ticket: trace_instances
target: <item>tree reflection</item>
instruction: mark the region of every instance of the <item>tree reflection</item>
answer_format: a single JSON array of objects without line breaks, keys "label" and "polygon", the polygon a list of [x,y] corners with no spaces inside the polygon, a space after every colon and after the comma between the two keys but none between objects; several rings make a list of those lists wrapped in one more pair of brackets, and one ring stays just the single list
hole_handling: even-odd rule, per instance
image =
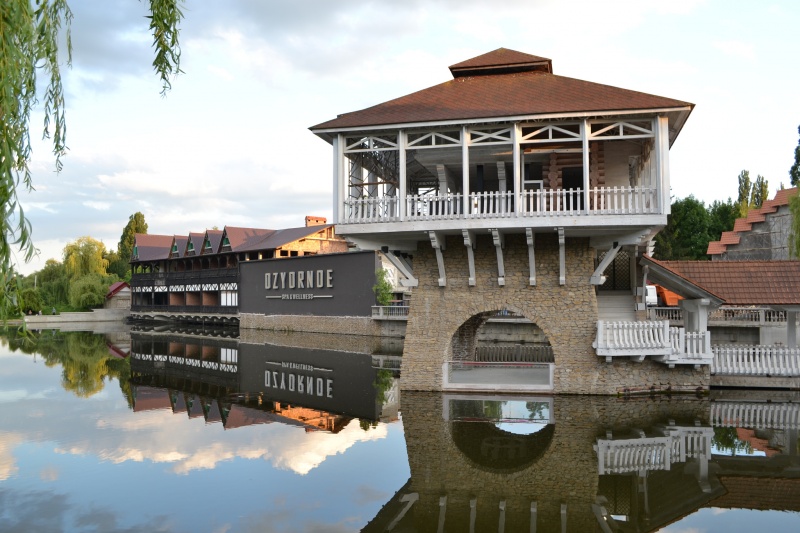
[{"label": "tree reflection", "polygon": [[134,404],[129,380],[130,376],[130,367],[129,360],[111,355],[105,337],[89,332],[64,332],[56,330],[30,331],[6,330],[2,335],[7,338],[11,350],[29,354],[38,354],[48,367],[62,366],[62,388],[82,398],[88,398],[103,390],[107,379],[117,379],[129,406]]}]

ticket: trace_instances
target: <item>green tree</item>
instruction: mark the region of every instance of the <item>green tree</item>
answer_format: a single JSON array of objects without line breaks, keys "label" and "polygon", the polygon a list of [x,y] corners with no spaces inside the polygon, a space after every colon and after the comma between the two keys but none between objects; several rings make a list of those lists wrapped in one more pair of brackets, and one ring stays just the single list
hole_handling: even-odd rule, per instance
[{"label": "green tree", "polygon": [[768,182],[762,175],[758,175],[752,187],[750,199],[750,209],[758,209],[762,207],[763,203],[769,199],[769,191]]},{"label": "green tree", "polygon": [[789,247],[790,255],[795,258],[800,259],[800,194],[796,194],[790,201],[789,205],[792,218],[789,241]]},{"label": "green tree", "polygon": [[37,273],[39,290],[46,310],[48,308],[59,307],[68,304],[69,288],[69,279],[64,264],[54,259],[50,259],[45,262],[45,267]]},{"label": "green tree", "polygon": [[[800,186],[800,140],[799,138],[797,147],[795,149],[794,162],[789,171],[790,179],[790,184],[793,186]],[[798,133],[800,136],[800,126],[798,126]]]},{"label": "green tree", "polygon": [[729,197],[726,203],[716,200],[708,207],[709,220],[708,235],[710,240],[715,241],[720,239],[722,233],[733,229],[738,212],[731,199]]},{"label": "green tree", "polygon": [[138,233],[143,234],[147,234],[148,230],[148,224],[146,223],[144,215],[139,211],[129,216],[129,221],[123,230],[117,250],[120,260],[125,261],[126,265],[130,261],[134,245],[135,235]]},{"label": "green tree", "polygon": [[709,215],[703,203],[691,196],[673,202],[667,225],[656,237],[655,258],[663,260],[696,260],[707,259],[706,253],[709,240]]},{"label": "green tree", "polygon": [[389,280],[389,271],[383,268],[376,270],[376,283],[372,289],[375,294],[378,305],[385,306],[389,305],[391,302],[393,294],[393,287]]},{"label": "green tree", "polygon": [[72,281],[92,273],[104,276],[107,274],[108,261],[105,258],[106,251],[103,243],[89,236],[85,236],[80,238],[74,242],[68,244],[63,250],[64,260],[64,264],[67,274]]},{"label": "green tree", "polygon": [[[31,226],[18,201],[17,188],[21,185],[28,191],[34,190],[29,165],[31,152],[30,137],[30,114],[41,98],[37,91],[39,72],[45,75],[44,92],[42,99],[44,114],[44,137],[51,140],[57,171],[63,167],[61,159],[67,151],[66,138],[65,102],[61,76],[61,59],[58,46],[63,40],[67,48],[61,52],[67,66],[71,66],[71,43],[70,26],[72,15],[66,0],[3,0],[0,4],[0,202],[2,209],[0,216],[0,271],[0,282],[10,280],[12,253],[15,248],[21,251],[26,262],[35,254],[36,250],[31,239]],[[162,83],[162,96],[171,86],[171,78],[180,72],[179,24],[183,17],[181,9],[184,0],[149,0],[150,7],[149,26],[152,32],[155,55],[153,66]]]},{"label": "green tree", "polygon": [[738,211],[738,217],[746,217],[750,207],[751,192],[752,184],[749,175],[749,171],[743,169],[738,176],[738,197],[735,205]]},{"label": "green tree", "polygon": [[[69,290],[69,303],[73,308],[80,309],[88,309],[102,307],[109,287],[113,281],[109,278],[96,273],[90,273],[70,282]],[[116,281],[116,275],[112,278]]]}]

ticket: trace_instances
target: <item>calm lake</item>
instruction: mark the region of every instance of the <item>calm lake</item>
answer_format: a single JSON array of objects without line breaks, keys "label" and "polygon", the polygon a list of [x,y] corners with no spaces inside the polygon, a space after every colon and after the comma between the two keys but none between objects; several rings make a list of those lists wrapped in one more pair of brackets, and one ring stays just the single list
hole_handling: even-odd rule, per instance
[{"label": "calm lake", "polygon": [[340,339],[287,334],[267,342],[244,342],[235,330],[197,336],[196,332],[125,331],[102,334],[48,330],[22,336],[12,331],[0,336],[0,532],[232,532],[643,531],[800,531],[800,397],[797,392],[713,391],[710,397],[689,396],[625,398],[561,396],[491,396],[400,391],[398,350],[342,350]]}]

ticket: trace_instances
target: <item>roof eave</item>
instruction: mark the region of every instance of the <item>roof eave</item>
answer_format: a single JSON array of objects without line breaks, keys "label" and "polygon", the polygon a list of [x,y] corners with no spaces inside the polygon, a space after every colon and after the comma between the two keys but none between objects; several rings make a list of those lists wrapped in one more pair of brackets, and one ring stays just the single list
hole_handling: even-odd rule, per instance
[{"label": "roof eave", "polygon": [[311,132],[330,143],[336,134],[369,130],[390,130],[395,129],[430,128],[459,125],[477,124],[495,122],[519,122],[541,120],[576,119],[614,115],[657,114],[677,112],[679,117],[672,129],[676,134],[670,136],[670,145],[672,144],[685,123],[695,104],[688,104],[683,106],[643,109],[611,110],[601,110],[577,112],[518,115],[461,119],[422,121],[403,123],[394,123],[374,125],[360,125],[337,128],[309,128]]}]

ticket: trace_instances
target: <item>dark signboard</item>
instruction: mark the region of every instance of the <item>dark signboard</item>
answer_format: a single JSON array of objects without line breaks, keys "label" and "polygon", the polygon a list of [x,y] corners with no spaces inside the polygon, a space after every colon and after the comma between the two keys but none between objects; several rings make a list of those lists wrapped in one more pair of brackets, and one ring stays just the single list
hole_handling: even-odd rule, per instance
[{"label": "dark signboard", "polygon": [[378,370],[372,366],[372,357],[367,354],[266,345],[240,344],[241,390],[250,393],[263,393],[265,399],[361,418],[373,420],[378,418],[380,411],[375,384]]},{"label": "dark signboard", "polygon": [[370,251],[283,258],[240,263],[239,300],[239,312],[272,315],[360,316],[371,316],[371,306],[375,304],[375,295],[372,289],[376,280],[375,272],[380,266],[377,254]]}]

